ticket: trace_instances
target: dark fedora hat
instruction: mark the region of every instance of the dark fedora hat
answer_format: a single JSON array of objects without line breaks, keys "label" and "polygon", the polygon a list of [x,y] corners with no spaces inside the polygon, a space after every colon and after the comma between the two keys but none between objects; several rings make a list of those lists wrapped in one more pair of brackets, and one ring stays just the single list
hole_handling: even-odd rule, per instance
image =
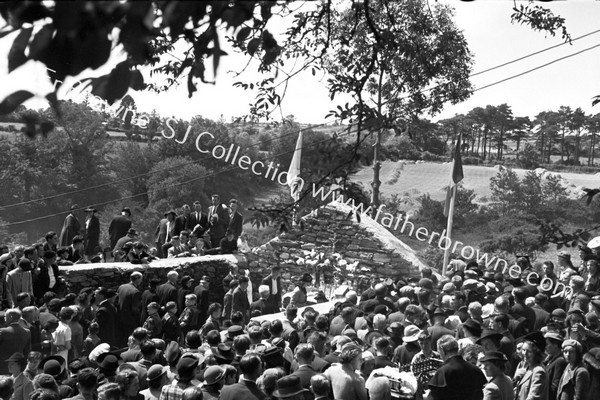
[{"label": "dark fedora hat", "polygon": [[116,354],[111,352],[107,352],[100,355],[97,359],[98,366],[102,369],[112,371],[116,371],[119,366],[123,361],[120,356]]},{"label": "dark fedora hat", "polygon": [[464,327],[468,328],[470,332],[471,332],[477,336],[480,336],[482,332],[482,328],[480,323],[478,321],[471,319],[473,318],[469,318],[463,323],[463,327]]},{"label": "dark fedora hat", "polygon": [[125,212],[129,213],[130,216],[131,214],[131,209],[128,207],[123,207],[121,211],[121,212]]},{"label": "dark fedora hat", "polygon": [[165,217],[169,215],[169,214],[173,214],[176,218],[177,214],[174,210],[170,210],[164,213],[164,215]]},{"label": "dark fedora hat", "polygon": [[527,334],[522,337],[522,341],[529,341],[536,345],[541,352],[544,352],[546,347],[546,342],[543,333],[539,331],[535,331]]},{"label": "dark fedora hat", "polygon": [[492,329],[484,328],[481,334],[479,339],[475,343],[481,345],[482,340],[484,339],[488,339],[495,340],[499,342],[503,337],[503,335],[499,333]]},{"label": "dark fedora hat", "polygon": [[288,375],[290,376],[285,376],[277,380],[276,386],[277,388],[273,393],[274,396],[280,399],[284,399],[288,397],[291,397],[304,392],[307,392],[308,390],[302,387],[301,381],[300,377],[293,375]]},{"label": "dark fedora hat", "polygon": [[137,235],[137,231],[135,229],[131,228],[127,231],[127,234],[132,235]]},{"label": "dark fedora hat", "polygon": [[507,357],[501,352],[497,351],[490,351],[484,353],[484,357],[480,360],[481,362],[490,361],[496,360],[506,362],[508,361]]},{"label": "dark fedora hat", "polygon": [[4,361],[9,362],[16,362],[22,365],[27,364],[27,360],[25,356],[21,352],[17,352],[13,354],[6,360]]},{"label": "dark fedora hat", "polygon": [[213,347],[213,353],[219,364],[228,363],[235,358],[235,354],[232,348],[226,344],[220,343],[217,347]]}]

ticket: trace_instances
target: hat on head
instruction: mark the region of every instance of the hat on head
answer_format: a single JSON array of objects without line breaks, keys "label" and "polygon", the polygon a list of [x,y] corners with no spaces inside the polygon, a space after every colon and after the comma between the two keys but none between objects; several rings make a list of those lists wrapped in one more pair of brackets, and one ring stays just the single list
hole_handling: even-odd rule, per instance
[{"label": "hat on head", "polygon": [[141,278],[143,277],[143,274],[142,273],[138,271],[131,272],[130,279],[133,279],[131,280]]},{"label": "hat on head", "polygon": [[448,313],[445,309],[441,307],[438,307],[434,309],[431,315],[431,317],[438,316],[442,316],[446,317],[448,314]]},{"label": "hat on head", "polygon": [[204,373],[204,377],[205,385],[212,385],[218,382],[224,378],[225,374],[225,370],[222,368],[218,366],[214,365],[207,368]]},{"label": "hat on head", "polygon": [[471,332],[477,336],[480,336],[482,332],[482,328],[480,323],[478,321],[471,319],[473,318],[469,318],[463,323],[463,327],[464,327],[468,328],[470,332]]},{"label": "hat on head", "polygon": [[451,282],[446,282],[448,283],[445,283],[442,289],[443,292],[452,292],[456,290],[456,286]]},{"label": "hat on head", "polygon": [[563,309],[557,308],[558,309],[553,310],[551,314],[551,317],[555,318],[564,319],[562,320],[566,319],[567,315],[565,311]]},{"label": "hat on head", "polygon": [[549,331],[545,333],[544,336],[545,339],[549,339],[557,342],[560,344],[562,343],[564,339],[563,338],[560,334],[559,332],[553,331]]},{"label": "hat on head", "polygon": [[227,364],[235,358],[235,354],[232,348],[220,342],[215,349],[215,347],[212,348],[213,353],[219,364]]},{"label": "hat on head", "polygon": [[564,251],[560,251],[557,255],[557,258],[565,260],[570,260],[571,256],[568,252],[563,250]]},{"label": "hat on head", "polygon": [[135,229],[131,228],[129,230],[128,228],[127,234],[130,235],[137,235],[137,231]]},{"label": "hat on head", "polygon": [[202,345],[202,340],[200,335],[198,331],[192,330],[187,333],[185,339],[185,343],[187,347],[194,349],[196,349]]},{"label": "hat on head", "polygon": [[482,306],[482,319],[485,319],[491,317],[494,313],[495,309],[493,304],[484,304],[486,305]]},{"label": "hat on head", "polygon": [[131,209],[128,207],[123,207],[121,211],[122,212],[126,212],[130,214],[131,216]]},{"label": "hat on head", "polygon": [[162,365],[158,364],[154,364],[148,369],[147,374],[146,380],[149,382],[154,381],[162,377],[167,371]]},{"label": "hat on head", "polygon": [[480,345],[483,343],[481,343],[483,339],[488,339],[495,340],[499,342],[503,337],[503,335],[499,333],[492,329],[484,328],[481,334],[479,339],[475,343]]},{"label": "hat on head", "polygon": [[385,333],[391,336],[401,335],[403,330],[403,325],[399,322],[392,322],[389,326],[385,328]]},{"label": "hat on head", "polygon": [[567,347],[571,346],[576,348],[581,355],[582,351],[582,346],[580,342],[576,340],[572,339],[566,339],[568,340],[564,340],[561,347],[563,350]]},{"label": "hat on head", "polygon": [[97,360],[98,366],[106,370],[112,371],[116,371],[119,366],[123,361],[120,356],[114,353],[108,352],[109,353],[104,353],[98,356]]},{"label": "hat on head", "polygon": [[229,338],[232,339],[237,336],[244,334],[244,331],[242,326],[236,325],[232,325],[227,329],[228,335]]},{"label": "hat on head", "polygon": [[583,316],[585,315],[585,312],[577,305],[573,305],[575,306],[570,307],[567,313],[567,315],[575,314],[575,313],[579,314]]},{"label": "hat on head", "polygon": [[309,283],[312,282],[313,279],[310,273],[304,273],[301,278],[300,281]]},{"label": "hat on head", "polygon": [[506,362],[508,361],[507,357],[502,352],[498,351],[490,351],[484,353],[484,357],[480,360],[481,362],[492,361],[494,360]]},{"label": "hat on head", "polygon": [[165,217],[169,215],[170,214],[171,214],[176,217],[177,215],[175,211],[174,210],[170,210],[164,213],[164,215]]},{"label": "hat on head", "polygon": [[306,306],[302,311],[301,315],[304,317],[305,313],[309,311],[310,311],[316,314],[316,315],[320,314],[312,307],[310,306]]},{"label": "hat on head", "polygon": [[56,379],[62,375],[65,370],[65,360],[62,356],[54,355],[44,358],[40,363],[38,368],[44,371],[43,372],[52,376]]},{"label": "hat on head", "polygon": [[546,344],[544,336],[540,331],[534,331],[536,332],[531,332],[527,334],[522,337],[523,341],[529,341],[535,344],[541,352],[545,352]]},{"label": "hat on head", "polygon": [[9,362],[16,362],[22,364],[20,365],[27,364],[27,360],[25,356],[20,352],[17,352],[13,354],[6,360],[4,361]]},{"label": "hat on head", "polygon": [[71,211],[76,210],[80,208],[77,204],[73,204],[75,205],[71,205],[70,208]]},{"label": "hat on head", "polygon": [[304,392],[308,392],[308,389],[302,388],[301,380],[299,376],[292,375],[288,375],[281,378],[277,381],[276,389],[273,393],[274,396],[280,399],[291,397]]},{"label": "hat on head", "polygon": [[194,371],[199,364],[199,359],[194,356],[195,355],[190,354],[186,354],[181,357],[177,363],[176,368],[178,376],[184,378],[188,377],[193,374]]},{"label": "hat on head", "polygon": [[84,210],[86,212],[97,212],[97,209],[96,209],[92,207],[89,207]]},{"label": "hat on head", "polygon": [[407,343],[412,342],[418,341],[418,337],[422,331],[416,326],[414,325],[409,325],[405,327],[404,332],[403,341]]}]

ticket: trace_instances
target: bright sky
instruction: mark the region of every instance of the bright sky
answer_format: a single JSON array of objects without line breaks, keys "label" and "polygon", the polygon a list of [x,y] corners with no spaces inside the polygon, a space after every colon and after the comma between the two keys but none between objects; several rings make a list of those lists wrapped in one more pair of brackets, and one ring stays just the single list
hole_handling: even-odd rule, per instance
[{"label": "bright sky", "polygon": [[[474,93],[470,99],[456,106],[449,105],[436,119],[450,117],[457,113],[466,113],[474,107],[507,103],[512,107],[514,116],[533,116],[543,110],[557,109],[562,105],[581,107],[588,113],[600,113],[600,105],[591,108],[592,97],[600,94],[600,47],[553,64],[523,76]],[[532,31],[529,27],[510,24],[513,2],[508,0],[480,0],[472,2],[461,2],[453,0],[439,0],[455,7],[457,26],[463,30],[475,58],[474,73],[561,43],[563,39]],[[174,116],[188,119],[197,114],[216,120],[222,115],[227,119],[247,113],[255,96],[231,85],[237,80],[227,71],[241,68],[245,61],[238,56],[227,56],[222,58],[216,85],[198,85],[199,91],[189,100],[185,84],[167,93],[131,92],[141,112],[149,112],[155,108],[163,117]],[[297,76],[289,86],[283,107],[283,115],[293,114],[299,122],[318,123],[325,121],[325,115],[339,103],[330,101],[323,76],[313,76],[308,72]],[[42,96],[52,88],[41,66],[30,62],[8,75],[6,56],[15,34],[0,38],[0,99],[19,89],[30,90]],[[580,51],[600,43],[600,32],[585,38],[502,68],[475,77],[471,80],[476,87],[481,87]],[[574,38],[600,29],[600,1],[587,0],[542,3],[567,19],[568,30]],[[111,70],[106,68],[98,71],[85,71],[80,77],[98,76]],[[44,101],[40,97],[25,104],[33,108],[45,107]]]}]

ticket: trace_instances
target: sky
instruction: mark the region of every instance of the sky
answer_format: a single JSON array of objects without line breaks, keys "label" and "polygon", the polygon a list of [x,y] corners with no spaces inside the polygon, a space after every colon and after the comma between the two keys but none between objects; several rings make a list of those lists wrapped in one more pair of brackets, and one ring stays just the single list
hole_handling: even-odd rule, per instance
[{"label": "sky", "polygon": [[[580,107],[587,113],[600,113],[600,105],[591,107],[592,97],[600,94],[600,47],[598,47],[489,88],[478,90],[466,101],[457,105],[447,105],[444,110],[432,119],[437,120],[468,112],[475,107],[506,103],[512,107],[513,115],[534,117],[540,111],[557,109],[562,105],[567,105],[574,109]],[[509,0],[479,0],[471,2],[461,2],[454,0],[438,0],[455,7],[455,24],[463,31],[474,57],[474,73],[490,68],[564,42],[559,36],[555,37],[510,22],[513,2]],[[215,85],[199,84],[198,90],[190,100],[185,84],[166,93],[131,92],[140,112],[149,112],[154,109],[164,117],[176,117],[187,119],[198,114],[211,119],[218,119],[222,116],[227,120],[247,113],[255,95],[231,85],[238,80],[229,70],[240,70],[245,62],[241,56],[231,55],[222,58]],[[275,119],[293,114],[299,122],[316,124],[326,122],[325,115],[341,101],[331,101],[325,84],[326,77],[307,72],[297,75],[288,88],[282,111],[274,115]],[[48,106],[42,97],[52,89],[41,63],[29,62],[8,75],[6,57],[15,34],[0,38],[0,98],[20,89],[33,91],[38,97],[26,103],[28,107],[39,108]],[[600,43],[600,32],[587,37],[490,72],[473,77],[472,82],[476,89],[586,49]],[[588,0],[568,0],[542,4],[564,17],[570,34],[574,38],[600,29],[600,1]],[[116,53],[107,66],[95,71],[84,71],[78,78],[97,76],[108,73],[113,65],[123,57]],[[66,94],[64,90],[59,93],[59,98],[78,97],[72,93]],[[285,26],[285,21],[274,20],[275,28]],[[76,80],[67,80],[64,86],[69,87]],[[245,73],[249,79],[256,75]]]}]

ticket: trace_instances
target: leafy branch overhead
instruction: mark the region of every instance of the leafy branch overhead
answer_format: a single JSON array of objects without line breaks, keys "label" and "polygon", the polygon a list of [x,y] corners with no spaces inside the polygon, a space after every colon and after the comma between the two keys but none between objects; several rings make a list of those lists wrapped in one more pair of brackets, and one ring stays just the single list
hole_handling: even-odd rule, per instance
[{"label": "leafy branch overhead", "polygon": [[[88,68],[96,69],[105,64],[117,46],[122,46],[127,57],[108,74],[86,80],[93,93],[111,104],[125,94],[128,89],[141,90],[147,86],[138,68],[149,65],[175,79],[186,76],[189,96],[197,90],[196,79],[207,83],[205,62],[210,59],[215,77],[222,57],[227,53],[221,49],[220,32],[230,30],[237,32],[235,40],[238,46],[255,55],[262,54],[263,66],[273,63],[280,54],[280,49],[272,34],[264,28],[273,14],[272,8],[279,4],[275,1],[214,1],[192,2],[164,1],[160,2],[140,1],[74,2],[59,1],[55,2],[0,2],[0,16],[10,24],[0,32],[0,37],[15,31],[19,32],[12,44],[8,57],[9,73],[30,60],[42,62],[47,68],[50,79],[58,89],[67,76],[76,76]],[[1,113],[10,113],[32,94],[17,92],[0,103]],[[185,59],[176,64],[163,58],[179,41],[186,42],[190,50],[186,54]],[[286,9],[285,2],[279,2],[280,9]]]}]

